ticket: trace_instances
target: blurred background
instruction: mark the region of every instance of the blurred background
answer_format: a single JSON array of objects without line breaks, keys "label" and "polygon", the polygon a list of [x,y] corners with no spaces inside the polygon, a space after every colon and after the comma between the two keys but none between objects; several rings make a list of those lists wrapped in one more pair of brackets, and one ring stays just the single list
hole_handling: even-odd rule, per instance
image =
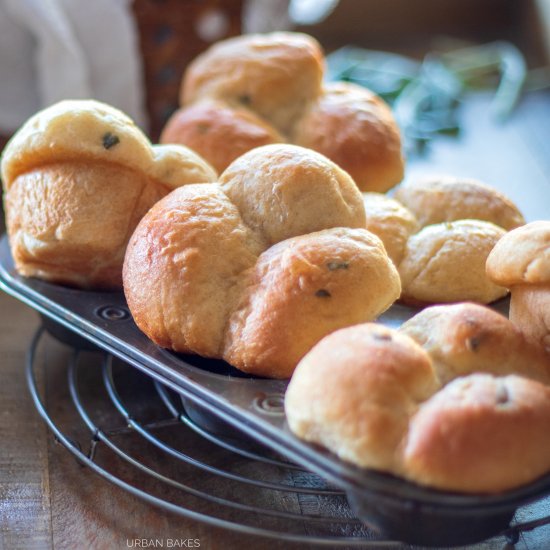
[{"label": "blurred background", "polygon": [[[515,103],[515,87],[523,90],[547,86],[550,81],[547,67],[550,56],[550,0],[351,0],[93,0],[0,0],[0,66],[3,76],[0,86],[0,131],[3,141],[27,118],[39,109],[64,98],[93,97],[115,105],[129,114],[156,140],[165,122],[178,105],[178,92],[182,75],[187,64],[214,41],[244,32],[260,32],[288,29],[306,32],[316,37],[329,54],[345,46],[396,53],[416,60],[465,47],[500,42],[496,50],[474,52],[473,62],[479,55],[494,80],[480,79],[480,69],[466,84],[497,86],[502,73],[508,70],[507,80],[512,80],[510,102]],[[368,66],[359,67],[359,80],[373,88],[392,102],[404,86],[416,78],[419,68],[393,58],[388,65],[359,51],[359,60]],[[358,54],[357,50],[336,57],[328,77],[355,80],[349,73],[349,57],[358,66]],[[453,120],[445,122],[448,130],[454,126]],[[466,71],[472,68],[471,53]]]}]

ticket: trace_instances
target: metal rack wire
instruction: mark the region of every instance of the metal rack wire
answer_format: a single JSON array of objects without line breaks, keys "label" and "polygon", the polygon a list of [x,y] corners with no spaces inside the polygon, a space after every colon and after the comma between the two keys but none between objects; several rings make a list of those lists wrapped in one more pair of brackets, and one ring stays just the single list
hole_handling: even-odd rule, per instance
[{"label": "metal rack wire", "polygon": [[[46,406],[37,384],[38,362],[47,370],[48,362],[39,362],[40,349],[48,343],[44,329],[39,329],[32,340],[27,357],[27,379],[31,394],[38,411],[58,440],[83,464],[115,485],[155,506],[195,521],[245,534],[304,544],[337,547],[404,548],[400,542],[382,540],[355,517],[348,504],[344,493],[327,485],[321,478],[248,441],[234,440],[209,431],[195,421],[185,410],[180,396],[152,379],[105,353],[87,353],[76,349],[72,351],[67,362],[67,389],[78,420],[87,430],[89,438],[84,445],[70,438],[57,423],[55,416]],[[550,523],[550,516],[514,526],[502,534],[505,542],[515,544],[522,532]],[[139,473],[139,485],[127,481],[112,468],[113,461],[104,457],[109,455],[120,459]],[[267,493],[282,496],[272,502],[283,502],[284,506],[265,507],[265,498],[255,505],[254,495],[261,496]],[[137,437],[142,451],[138,456],[128,441]],[[199,438],[201,445],[181,445],[191,437]],[[96,368],[84,368],[86,358],[91,356]],[[148,454],[155,455],[156,460],[148,460]],[[94,396],[90,397],[90,388],[94,388]]]}]

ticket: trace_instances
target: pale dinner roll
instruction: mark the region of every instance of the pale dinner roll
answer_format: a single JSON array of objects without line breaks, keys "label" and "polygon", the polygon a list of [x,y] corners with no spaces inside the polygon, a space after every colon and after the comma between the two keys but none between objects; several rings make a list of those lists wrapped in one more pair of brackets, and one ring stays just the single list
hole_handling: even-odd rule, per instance
[{"label": "pale dinner roll", "polygon": [[399,276],[380,239],[366,230],[361,195],[348,175],[318,153],[290,145],[273,145],[258,148],[237,159],[220,178],[222,185],[189,185],[176,190],[155,205],[142,219],[129,243],[124,264],[124,288],[130,310],[139,328],[157,344],[177,351],[224,359],[236,367],[251,373],[278,378],[289,378],[298,361],[321,337],[341,327],[376,318],[396,300],[400,293]]},{"label": "pale dinner roll", "polygon": [[181,94],[181,104],[185,106],[207,98],[223,100],[226,104],[249,108],[284,134],[288,132],[306,104],[320,95],[323,72],[323,55],[317,40],[307,35],[299,33],[277,32],[275,33],[245,35],[224,40],[215,44],[195,59],[186,70],[182,83]]},{"label": "pale dinner roll", "polygon": [[297,123],[292,136],[292,142],[315,150],[325,155],[349,172],[361,190],[384,192],[393,187],[402,180],[404,172],[404,161],[402,156],[400,132],[389,107],[380,97],[363,87],[351,83],[338,82],[326,84],[318,101],[310,103],[303,116]]},{"label": "pale dinner roll", "polygon": [[463,219],[476,219],[491,222],[507,230],[513,229],[526,223],[523,216],[515,204],[508,198],[496,189],[477,180],[444,175],[427,177],[421,179],[402,182],[395,191],[394,197],[411,211],[417,218],[421,226]]},{"label": "pale dinner roll", "polygon": [[[360,466],[388,472],[426,486],[449,491],[473,493],[494,493],[512,489],[536,479],[550,470],[550,444],[546,435],[550,418],[550,387],[540,382],[523,377],[523,366],[519,366],[519,375],[501,376],[464,371],[462,376],[441,387],[427,352],[405,334],[371,323],[345,328],[328,335],[313,347],[298,364],[285,395],[285,410],[290,430],[303,440],[322,445],[343,459]],[[450,330],[462,330],[458,324]]]},{"label": "pale dinner roll", "polygon": [[550,221],[535,221],[512,231],[503,237],[495,247],[487,259],[487,273],[490,279],[499,284],[511,289],[510,319],[528,338],[544,347],[550,354]]},{"label": "pale dinner roll", "polygon": [[150,145],[147,139],[130,118],[120,111],[108,105],[95,101],[76,100],[59,102],[33,115],[14,135],[3,151],[2,160],[2,178],[5,187],[9,188],[19,175],[40,166],[66,160],[77,160],[80,155],[92,159],[111,161],[128,168],[136,166],[144,171],[151,165],[151,154]]},{"label": "pale dinner roll", "polygon": [[323,339],[311,349],[300,362],[289,384],[285,397],[285,412],[289,427],[300,438],[323,445],[343,459],[362,466],[393,472],[400,467],[397,449],[407,433],[409,418],[415,411],[418,403],[426,399],[436,391],[437,386],[430,360],[425,351],[410,338],[381,325],[369,323],[350,327],[334,332]]},{"label": "pale dinner roll", "polygon": [[411,234],[417,231],[419,227],[418,223],[414,215],[397,201],[381,193],[371,192],[367,193],[363,193],[363,199],[366,216],[366,228],[381,238],[388,254],[394,263],[398,265],[402,259],[407,241]]},{"label": "pale dinner roll", "polygon": [[195,153],[182,146],[152,146],[143,134],[127,116],[110,106],[90,100],[60,102],[34,115],[19,130],[5,148],[2,158],[2,174],[7,225],[11,248],[17,270],[22,274],[87,288],[120,288],[122,263],[126,244],[138,221],[157,200],[179,185],[212,181],[216,179],[216,172]]},{"label": "pale dinner roll", "polygon": [[401,298],[404,302],[412,304],[426,304],[465,301],[473,301],[483,303],[490,303],[506,295],[508,290],[493,283],[485,273],[485,265],[487,257],[497,242],[505,233],[503,229],[491,223],[478,220],[460,220],[452,222],[448,222],[426,226],[408,240],[404,256],[398,267],[403,289]]},{"label": "pale dinner roll", "polygon": [[178,110],[172,115],[164,128],[160,139],[160,143],[179,143],[187,146],[208,160],[219,173],[223,172],[235,159],[253,148],[268,144],[284,142],[285,140],[277,130],[248,109],[242,108],[230,107],[219,101],[210,101],[206,100]]},{"label": "pale dinner roll", "polygon": [[219,181],[224,191],[239,210],[245,224],[263,236],[269,245],[288,238],[332,227],[365,228],[365,212],[362,197],[350,176],[321,154],[301,147],[285,144],[274,144],[251,150],[231,164],[221,175]]},{"label": "pale dinner roll", "polygon": [[488,307],[472,303],[460,303],[459,304],[432,306],[423,310],[402,325],[399,330],[412,338],[428,352],[432,359],[438,379],[442,385],[457,377],[474,372],[483,372],[498,375],[504,375],[517,373],[550,385],[550,357],[538,346],[533,346],[510,320]]}]

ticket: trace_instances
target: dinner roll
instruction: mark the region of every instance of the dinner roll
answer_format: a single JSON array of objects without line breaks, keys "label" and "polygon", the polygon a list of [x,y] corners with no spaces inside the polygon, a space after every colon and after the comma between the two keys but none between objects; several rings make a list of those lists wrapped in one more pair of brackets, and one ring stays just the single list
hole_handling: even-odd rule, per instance
[{"label": "dinner roll", "polygon": [[511,291],[510,320],[519,327],[529,339],[543,346],[550,354],[550,221],[535,221],[510,232],[499,241],[487,259],[487,273],[490,279],[498,284],[508,287]]},{"label": "dinner roll", "polygon": [[483,493],[494,493],[517,487],[534,480],[550,470],[550,444],[547,433],[550,417],[550,387],[519,376],[494,377],[484,374],[474,374],[453,381],[420,406],[418,412],[412,417],[407,438],[403,446],[403,470],[409,479],[421,484],[453,491]]},{"label": "dinner roll", "polygon": [[361,194],[348,174],[321,154],[301,147],[285,144],[276,144],[257,148],[240,157],[222,173],[219,180],[223,190],[239,210],[246,225],[263,236],[269,245],[288,238],[332,227],[365,227],[365,212]]},{"label": "dinner roll", "polygon": [[196,353],[206,357],[218,357],[223,351],[224,333],[229,315],[235,308],[244,284],[241,274],[255,265],[258,256],[263,249],[262,243],[253,232],[244,225],[238,211],[218,185],[188,185],[176,190],[160,201],[147,213],[130,240],[124,266],[124,288],[130,310],[137,325],[157,344],[184,353]]},{"label": "dinner roll", "polygon": [[[550,470],[550,444],[546,435],[550,419],[550,387],[540,382],[524,377],[524,365],[518,364],[518,374],[499,376],[476,372],[477,365],[474,361],[464,362],[464,368],[450,371],[445,382],[433,367],[430,355],[406,334],[372,323],[341,329],[323,338],[305,355],[296,368],[285,395],[285,410],[289,428],[297,436],[309,442],[322,445],[341,458],[359,466],[388,472],[425,486],[447,491],[471,493],[495,493],[515,488],[535,480]],[[448,339],[459,343],[464,326],[456,323],[446,327],[458,333]]]},{"label": "dinner roll", "polygon": [[347,83],[323,83],[324,59],[320,46],[314,38],[300,33],[277,32],[246,35],[217,42],[191,63],[182,80],[180,101],[182,108],[171,117],[162,134],[162,143],[180,143],[194,148],[219,170],[224,170],[231,161],[254,147],[285,141],[316,150],[329,158],[350,174],[361,190],[385,191],[401,181],[404,169],[400,133],[390,109],[380,97],[365,88]]},{"label": "dinner roll", "polygon": [[510,320],[488,307],[472,303],[449,304],[429,307],[418,313],[400,327],[399,331],[408,335],[424,348],[431,356],[439,382],[444,385],[454,378],[474,372],[483,372],[498,375],[519,374],[550,385],[550,356],[543,351],[541,347],[531,345]]},{"label": "dinner roll", "polygon": [[164,128],[160,139],[161,143],[179,143],[187,146],[208,160],[220,174],[237,158],[251,149],[267,144],[285,142],[284,138],[270,125],[251,111],[245,108],[230,107],[222,102],[208,100],[177,110],[171,117]]},{"label": "dinner roll", "polygon": [[494,248],[487,260],[487,273],[491,278],[503,286],[512,287],[519,284],[531,284],[536,285],[550,282],[550,221],[534,221],[506,234]]},{"label": "dinner roll", "polygon": [[411,211],[417,218],[422,227],[432,224],[463,219],[476,219],[491,222],[505,229],[510,230],[524,224],[525,220],[516,205],[509,199],[494,188],[479,181],[472,179],[443,175],[423,178],[404,182],[396,188],[394,197]]},{"label": "dinner roll", "polygon": [[289,384],[285,397],[285,412],[289,427],[300,438],[323,445],[343,459],[361,466],[392,472],[399,468],[398,448],[407,433],[409,418],[415,411],[418,403],[426,399],[436,391],[437,385],[429,357],[425,351],[407,336],[378,324],[368,323],[336,331],[321,340],[300,362]]},{"label": "dinner roll", "polygon": [[244,371],[276,378],[290,377],[297,363],[310,348],[324,336],[341,327],[374,319],[397,299],[401,290],[397,272],[388,258],[381,241],[374,235],[363,229],[336,228],[307,234],[282,241],[264,252],[258,259],[254,271],[249,273],[240,303],[230,317],[224,357],[231,364]]},{"label": "dinner roll", "polygon": [[224,40],[215,44],[195,59],[188,67],[183,78],[181,92],[181,104],[186,106],[206,98],[222,100],[230,105],[249,108],[283,134],[287,134],[306,104],[320,95],[323,72],[323,55],[317,40],[307,35],[299,33],[277,32],[275,33],[245,35]]},{"label": "dinner roll", "polygon": [[95,100],[61,101],[34,115],[19,130],[5,148],[2,157],[2,172],[7,228],[16,268],[21,274],[86,288],[120,288],[123,257],[127,242],[138,221],[155,202],[179,185],[215,181],[216,175],[214,169],[192,151],[182,146],[152,146],[131,120],[118,110]]},{"label": "dinner roll", "polygon": [[389,107],[381,98],[368,89],[351,83],[336,82],[326,84],[318,101],[310,103],[294,129],[292,141],[299,145],[311,148],[325,155],[349,172],[361,190],[384,192],[391,188],[402,180],[404,172],[404,161],[402,156],[400,132]]},{"label": "dinner roll", "polygon": [[175,351],[224,359],[237,368],[254,374],[278,378],[289,378],[301,357],[323,336],[343,326],[374,319],[390,306],[401,293],[399,276],[380,239],[366,230],[361,194],[348,175],[319,153],[291,145],[271,145],[255,149],[236,160],[220,177],[220,185],[188,185],[174,191],[155,205],[140,222],[129,243],[124,264],[124,288],[130,310],[139,328],[157,344]]},{"label": "dinner roll", "polygon": [[404,256],[399,266],[403,290],[401,298],[404,302],[412,304],[424,304],[465,301],[474,301],[482,303],[490,303],[506,295],[508,290],[493,283],[485,274],[485,263],[488,255],[497,242],[506,232],[492,223],[476,220],[459,220],[424,227],[421,231],[411,236],[407,243]]}]

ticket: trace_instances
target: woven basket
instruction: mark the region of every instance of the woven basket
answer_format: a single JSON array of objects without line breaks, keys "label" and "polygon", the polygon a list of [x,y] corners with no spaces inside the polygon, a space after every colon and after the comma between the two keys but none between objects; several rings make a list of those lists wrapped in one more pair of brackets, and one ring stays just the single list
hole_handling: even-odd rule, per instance
[{"label": "woven basket", "polygon": [[[241,30],[242,9],[244,0],[133,0],[133,9],[139,33],[145,83],[146,107],[150,122],[150,139],[157,141],[165,122],[178,106],[179,89],[184,69],[191,60],[216,40],[240,34]],[[11,136],[0,134],[0,152]]]},{"label": "woven basket", "polygon": [[133,8],[139,32],[146,91],[146,106],[150,121],[150,138],[156,142],[166,121],[179,105],[178,99],[181,80],[185,68],[191,60],[216,40],[239,34],[241,30],[243,0],[134,0]]}]

